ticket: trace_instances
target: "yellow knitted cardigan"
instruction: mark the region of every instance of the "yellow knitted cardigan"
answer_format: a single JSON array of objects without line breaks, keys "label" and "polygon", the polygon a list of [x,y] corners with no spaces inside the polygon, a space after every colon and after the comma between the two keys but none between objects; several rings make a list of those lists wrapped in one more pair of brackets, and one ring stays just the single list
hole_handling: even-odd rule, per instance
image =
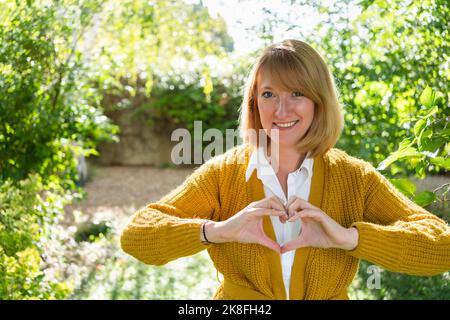
[{"label": "yellow knitted cardigan", "polygon": [[[347,290],[357,271],[359,259],[364,259],[387,270],[415,275],[433,275],[450,270],[450,229],[446,222],[415,204],[402,194],[368,162],[350,156],[341,150],[333,148],[321,156],[315,157],[309,202],[318,207],[344,227],[355,226],[359,232],[359,244],[353,251],[337,249],[303,248],[296,250],[289,291],[291,299],[348,299]],[[225,220],[238,212],[252,202],[264,198],[264,187],[254,172],[249,181],[245,183],[245,173],[252,148],[244,144],[233,148],[221,155],[214,157],[195,170],[182,184],[157,202],[149,204],[135,213],[121,234],[121,245],[123,250],[146,264],[162,265],[180,257],[193,255],[207,248],[213,263],[224,279],[214,295],[213,299],[286,299],[279,254],[261,245],[232,242],[205,246],[200,241],[200,226],[206,219],[217,221]],[[264,230],[269,237],[276,241],[275,234],[269,217],[264,217]]]}]

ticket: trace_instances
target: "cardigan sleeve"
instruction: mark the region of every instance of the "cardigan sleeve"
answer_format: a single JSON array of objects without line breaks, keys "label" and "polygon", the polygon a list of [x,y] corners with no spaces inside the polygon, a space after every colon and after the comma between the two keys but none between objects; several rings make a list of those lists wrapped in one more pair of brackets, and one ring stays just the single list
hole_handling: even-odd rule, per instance
[{"label": "cardigan sleeve", "polygon": [[121,234],[120,241],[122,249],[127,253],[146,264],[162,265],[181,257],[192,255],[206,248],[201,242],[199,236],[201,224],[207,219],[211,219],[215,213],[220,210],[217,175],[212,159],[198,168],[178,187],[154,203],[149,204],[135,212]]},{"label": "cardigan sleeve", "polygon": [[356,248],[348,253],[353,256],[377,264],[389,271],[406,273],[412,275],[435,275],[450,270],[450,227],[446,222],[413,202],[399,191],[380,173],[371,166],[366,186],[364,221],[351,224],[359,230],[359,242]]}]

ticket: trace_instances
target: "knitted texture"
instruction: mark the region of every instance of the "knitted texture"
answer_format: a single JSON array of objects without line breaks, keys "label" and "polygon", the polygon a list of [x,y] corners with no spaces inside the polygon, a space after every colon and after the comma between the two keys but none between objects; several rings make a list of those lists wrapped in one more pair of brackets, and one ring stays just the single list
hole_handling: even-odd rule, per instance
[{"label": "knitted texture", "polygon": [[[360,258],[378,265],[387,270],[415,275],[433,275],[450,270],[450,228],[446,222],[414,203],[401,193],[369,163],[351,156],[333,147],[323,155],[315,157],[309,202],[318,207],[344,227],[356,227],[359,232],[359,244],[352,252],[339,249],[304,248],[296,250],[289,291],[291,299],[348,299],[347,290],[357,271]],[[211,159],[197,169],[178,187],[155,203],[151,203],[134,214],[121,234],[121,245],[123,250],[146,264],[163,265],[175,259],[195,254],[207,248],[214,265],[224,278],[214,295],[214,299],[287,299],[282,278],[280,255],[262,245],[233,242],[209,245],[202,244],[200,238],[200,226],[206,220],[223,221],[235,214],[252,202],[265,198],[263,185],[254,172],[249,181],[245,183],[245,173],[252,149],[246,145],[241,145]],[[264,217],[264,230],[269,237],[276,241],[275,234],[269,217]]]}]

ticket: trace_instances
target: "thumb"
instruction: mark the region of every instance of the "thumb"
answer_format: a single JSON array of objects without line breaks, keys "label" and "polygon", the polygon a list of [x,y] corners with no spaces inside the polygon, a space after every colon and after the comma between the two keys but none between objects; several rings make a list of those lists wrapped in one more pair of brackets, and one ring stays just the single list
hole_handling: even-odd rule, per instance
[{"label": "thumb", "polygon": [[308,246],[302,239],[302,238],[299,237],[295,239],[288,242],[281,247],[280,252],[280,253],[284,253],[289,251]]},{"label": "thumb", "polygon": [[268,237],[267,236],[263,236],[263,237],[259,239],[258,243],[268,248],[277,252],[278,253],[280,253],[280,249],[281,249],[279,244]]}]

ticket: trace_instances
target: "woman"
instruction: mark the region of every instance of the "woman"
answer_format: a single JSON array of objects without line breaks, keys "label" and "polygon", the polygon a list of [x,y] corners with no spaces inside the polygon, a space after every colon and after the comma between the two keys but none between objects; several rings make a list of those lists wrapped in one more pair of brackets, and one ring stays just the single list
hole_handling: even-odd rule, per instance
[{"label": "woman", "polygon": [[[122,233],[121,242],[123,250],[147,264],[162,265],[172,260],[207,249],[215,267],[225,277],[214,295],[214,299],[348,299],[347,290],[357,271],[359,259],[365,259],[388,270],[416,275],[433,275],[450,270],[450,228],[445,222],[414,203],[400,193],[370,164],[333,147],[342,131],[343,119],[332,77],[323,59],[311,46],[298,40],[288,40],[268,47],[257,60],[249,78],[241,110],[241,133],[245,143],[207,161],[180,186],[157,202],[150,204],[136,212]],[[261,136],[254,133],[260,130],[266,133]]]}]

